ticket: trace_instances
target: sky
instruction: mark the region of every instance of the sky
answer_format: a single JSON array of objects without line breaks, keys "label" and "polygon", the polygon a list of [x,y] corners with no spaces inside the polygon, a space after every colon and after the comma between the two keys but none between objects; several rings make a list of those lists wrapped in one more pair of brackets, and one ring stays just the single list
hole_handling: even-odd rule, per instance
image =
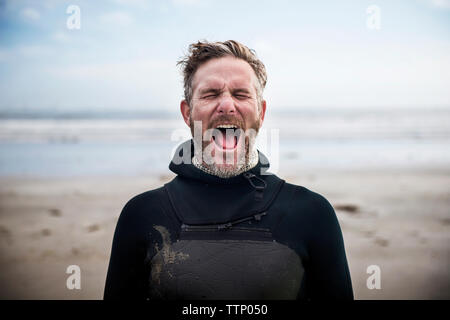
[{"label": "sky", "polygon": [[[332,1],[246,1],[168,0],[154,1],[132,0],[110,0],[100,1],[78,0],[62,1],[0,0],[0,111],[41,110],[140,110],[177,111],[183,94],[181,73],[176,63],[187,51],[189,44],[201,39],[216,41],[235,39],[254,49],[267,68],[268,81],[264,96],[269,106],[276,109],[333,107],[371,108],[450,107],[450,0]],[[70,9],[72,5],[79,9],[79,15]]]}]

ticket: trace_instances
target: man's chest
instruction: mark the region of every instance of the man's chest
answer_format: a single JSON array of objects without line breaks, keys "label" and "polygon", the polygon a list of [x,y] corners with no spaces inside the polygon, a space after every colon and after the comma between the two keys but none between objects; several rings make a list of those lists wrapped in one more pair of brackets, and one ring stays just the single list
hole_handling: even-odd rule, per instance
[{"label": "man's chest", "polygon": [[150,298],[163,299],[296,299],[300,288],[304,273],[304,269],[300,258],[296,252],[287,246],[274,240],[269,230],[260,228],[248,228],[238,227],[227,230],[213,230],[206,228],[200,228],[192,230],[183,230],[177,240],[172,243],[163,227],[156,228],[162,237],[162,242],[155,245],[155,253],[148,264],[151,269],[149,280]]}]

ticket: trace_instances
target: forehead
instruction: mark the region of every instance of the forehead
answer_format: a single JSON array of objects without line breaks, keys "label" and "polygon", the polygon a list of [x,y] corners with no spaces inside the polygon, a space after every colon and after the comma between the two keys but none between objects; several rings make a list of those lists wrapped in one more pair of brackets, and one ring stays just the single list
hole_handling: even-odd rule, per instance
[{"label": "forehead", "polygon": [[253,87],[257,80],[254,72],[250,65],[244,60],[232,57],[224,57],[220,58],[217,58],[210,60],[199,67],[196,72],[193,79],[193,91],[207,87],[223,87],[224,85],[232,87]]}]

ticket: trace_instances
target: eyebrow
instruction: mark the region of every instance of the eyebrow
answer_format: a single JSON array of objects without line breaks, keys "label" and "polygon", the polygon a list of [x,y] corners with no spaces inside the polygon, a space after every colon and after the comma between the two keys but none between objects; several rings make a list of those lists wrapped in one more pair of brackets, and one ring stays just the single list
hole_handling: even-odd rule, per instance
[{"label": "eyebrow", "polygon": [[199,94],[202,95],[209,93],[217,93],[215,94],[222,92],[222,89],[216,88],[207,87],[207,88],[200,89]]},{"label": "eyebrow", "polygon": [[250,90],[249,90],[246,88],[235,88],[237,89],[232,89],[232,92],[235,93],[245,93],[249,94],[251,93]]},{"label": "eyebrow", "polygon": [[[218,94],[222,92],[224,90],[221,88],[215,88],[207,87],[199,90],[199,94],[202,95],[210,93]],[[233,94],[240,93],[244,93],[248,94],[252,93],[246,88],[237,88],[231,90]]]}]

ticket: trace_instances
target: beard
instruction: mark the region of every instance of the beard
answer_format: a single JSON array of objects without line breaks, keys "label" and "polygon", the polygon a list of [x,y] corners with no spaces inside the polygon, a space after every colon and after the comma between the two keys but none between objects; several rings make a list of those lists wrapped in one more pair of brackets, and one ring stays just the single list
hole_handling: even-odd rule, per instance
[{"label": "beard", "polygon": [[[201,130],[201,150],[195,150],[194,155],[194,163],[206,172],[222,178],[227,178],[235,176],[250,169],[256,165],[258,160],[258,155],[256,149],[255,140],[261,126],[261,122],[260,117],[247,128],[244,121],[234,116],[225,115],[216,118],[209,122],[205,131]],[[204,141],[203,136],[206,130],[213,130],[221,123],[233,124],[243,131],[239,136],[238,140],[243,139],[243,151],[235,150],[233,153],[233,160],[231,163],[223,154],[220,163],[213,160],[214,156],[209,155],[206,150],[211,149],[211,144],[217,142],[211,141]],[[195,137],[194,122],[191,116],[190,121],[190,127],[192,135],[194,139],[194,146],[196,149],[199,144],[195,144]],[[203,159],[200,161],[197,159]]]}]

